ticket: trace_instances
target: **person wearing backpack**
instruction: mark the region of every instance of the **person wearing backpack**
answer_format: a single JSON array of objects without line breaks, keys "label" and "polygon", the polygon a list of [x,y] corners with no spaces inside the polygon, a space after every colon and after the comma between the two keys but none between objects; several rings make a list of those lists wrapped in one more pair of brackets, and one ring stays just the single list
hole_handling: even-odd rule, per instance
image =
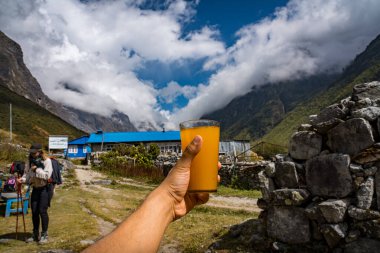
[{"label": "person wearing backpack", "polygon": [[[31,238],[27,239],[27,242],[38,242],[42,244],[48,242],[48,232],[49,218],[47,210],[48,210],[50,200],[49,187],[48,181],[51,177],[53,172],[52,160],[42,151],[42,144],[36,143],[31,145],[29,152],[29,162],[26,167],[24,175],[18,179],[18,183],[28,183],[33,187],[31,198],[31,203],[33,227],[33,234]],[[42,230],[40,236],[39,232],[40,222]]]},{"label": "person wearing backpack", "polygon": [[52,167],[52,172],[51,176],[48,180],[48,188],[49,200],[48,205],[50,208],[50,204],[52,199],[55,192],[55,186],[58,185],[62,184],[61,169],[62,169],[60,163],[54,158],[49,158],[51,159]]}]

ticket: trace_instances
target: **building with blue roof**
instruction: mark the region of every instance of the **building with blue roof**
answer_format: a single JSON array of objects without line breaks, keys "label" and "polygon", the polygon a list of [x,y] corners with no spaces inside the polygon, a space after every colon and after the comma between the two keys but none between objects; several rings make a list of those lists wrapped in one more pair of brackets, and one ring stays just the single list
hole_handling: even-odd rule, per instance
[{"label": "building with blue roof", "polygon": [[137,132],[108,132],[98,131],[95,133],[91,133],[86,143],[91,146],[92,152],[105,151],[113,150],[112,149],[114,145],[122,143],[134,145],[141,143],[147,145],[151,143],[154,143],[158,145],[162,153],[166,153],[170,152],[181,153],[180,131],[159,131]]},{"label": "building with blue roof", "polygon": [[89,138],[89,136],[82,136],[82,137],[72,140],[68,142],[67,157],[70,158],[86,158],[87,154],[91,153],[91,149],[87,142]]}]

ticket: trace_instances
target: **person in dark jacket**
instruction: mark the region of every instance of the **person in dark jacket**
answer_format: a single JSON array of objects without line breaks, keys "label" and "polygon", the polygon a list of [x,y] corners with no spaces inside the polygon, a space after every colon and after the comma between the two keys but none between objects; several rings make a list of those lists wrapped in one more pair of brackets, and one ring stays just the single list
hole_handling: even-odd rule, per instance
[{"label": "person in dark jacket", "polygon": [[[25,183],[30,184],[33,188],[31,198],[31,203],[33,227],[33,234],[31,238],[27,239],[27,242],[35,242],[44,243],[48,242],[48,230],[49,218],[47,210],[48,210],[50,197],[48,180],[51,177],[53,169],[51,160],[46,155],[43,151],[41,144],[36,143],[31,146],[29,153],[29,162],[26,167],[24,175],[19,179],[18,178],[18,183]],[[41,224],[41,237],[39,232],[40,222]]]}]

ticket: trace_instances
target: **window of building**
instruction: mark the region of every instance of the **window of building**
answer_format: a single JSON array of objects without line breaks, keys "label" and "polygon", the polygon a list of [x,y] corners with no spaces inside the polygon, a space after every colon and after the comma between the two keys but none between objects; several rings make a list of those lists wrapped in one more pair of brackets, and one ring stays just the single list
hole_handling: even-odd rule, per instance
[{"label": "window of building", "polygon": [[78,149],[77,145],[70,145],[68,151],[70,153],[74,154],[78,153]]},{"label": "window of building", "polygon": [[83,146],[83,153],[86,154],[87,152],[87,147],[85,146]]},{"label": "window of building", "polygon": [[113,144],[109,144],[105,145],[105,146],[104,150],[107,151],[111,151],[113,148]]}]

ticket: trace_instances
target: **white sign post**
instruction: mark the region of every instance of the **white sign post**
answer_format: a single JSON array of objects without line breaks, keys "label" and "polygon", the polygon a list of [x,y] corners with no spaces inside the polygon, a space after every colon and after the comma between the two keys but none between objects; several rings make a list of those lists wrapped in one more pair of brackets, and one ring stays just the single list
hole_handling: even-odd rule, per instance
[{"label": "white sign post", "polygon": [[49,154],[51,149],[67,149],[68,147],[68,136],[58,136],[54,135],[56,136],[49,136]]}]

